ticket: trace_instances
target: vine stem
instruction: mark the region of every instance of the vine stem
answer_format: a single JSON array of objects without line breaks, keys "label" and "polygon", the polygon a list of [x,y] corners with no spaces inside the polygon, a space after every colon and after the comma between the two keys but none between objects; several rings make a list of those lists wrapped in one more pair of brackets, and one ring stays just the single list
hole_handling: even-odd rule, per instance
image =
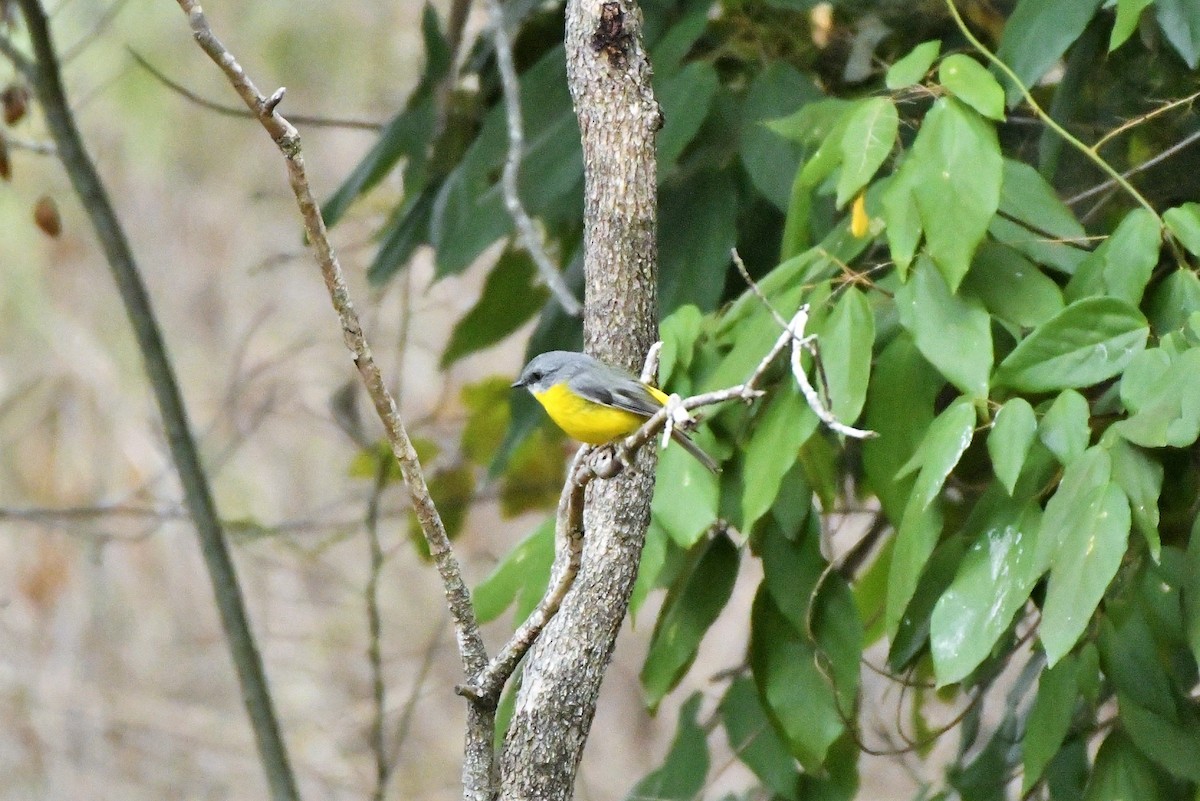
[{"label": "vine stem", "polygon": [[1140,193],[1114,168],[1096,152],[1074,136],[1050,116],[1036,101],[1029,90],[1010,67],[981,42],[969,29],[956,8],[954,0],[944,0],[946,5],[957,26],[964,36],[983,56],[1000,70],[1019,90],[1025,100],[1043,123],[1089,159],[1151,214],[1162,228],[1162,218],[1144,196]]}]

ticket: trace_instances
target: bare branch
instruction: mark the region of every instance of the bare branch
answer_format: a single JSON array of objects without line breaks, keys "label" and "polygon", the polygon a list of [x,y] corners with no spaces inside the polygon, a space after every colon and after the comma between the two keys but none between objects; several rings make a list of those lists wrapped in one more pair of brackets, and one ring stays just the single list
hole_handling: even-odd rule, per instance
[{"label": "bare branch", "polygon": [[[418,457],[368,343],[318,206],[309,186],[297,130],[274,108],[281,96],[277,91],[270,99],[263,96],[234,57],[212,31],[196,0],[177,0],[187,16],[196,42],[226,75],[231,85],[270,135],[285,157],[289,179],[311,244],[340,323],[345,343],[382,423],[405,482],[412,506],[440,576],[456,632],[464,673],[471,680],[487,666],[487,654],[478,627],[469,592],[441,518],[430,495]],[[469,704],[463,773],[464,798],[485,799],[493,795],[494,769],[494,711],[479,704]]]},{"label": "bare branch", "polygon": [[[1121,173],[1119,178],[1126,179],[1150,168],[1175,155],[1200,140],[1200,131],[1195,131],[1175,144],[1143,162]],[[1070,206],[1117,186],[1119,182],[1115,177],[1079,193],[1065,201]]]},{"label": "bare branch", "polygon": [[20,74],[32,83],[36,78],[34,62],[17,48],[8,36],[0,31],[0,54],[9,60]]},{"label": "bare branch", "polygon": [[52,143],[27,140],[15,137],[8,131],[0,128],[0,140],[4,140],[2,145],[10,150],[22,150],[40,155],[55,156],[58,152],[56,146]]},{"label": "bare branch", "polygon": [[513,59],[512,48],[505,25],[503,10],[498,0],[485,0],[491,18],[492,32],[506,110],[509,146],[502,174],[502,188],[506,207],[517,228],[522,244],[532,257],[542,280],[558,303],[568,314],[578,317],[582,312],[582,306],[572,294],[559,269],[546,253],[541,236],[520,199],[518,189],[518,178],[524,147],[523,123],[521,113],[519,82]]}]

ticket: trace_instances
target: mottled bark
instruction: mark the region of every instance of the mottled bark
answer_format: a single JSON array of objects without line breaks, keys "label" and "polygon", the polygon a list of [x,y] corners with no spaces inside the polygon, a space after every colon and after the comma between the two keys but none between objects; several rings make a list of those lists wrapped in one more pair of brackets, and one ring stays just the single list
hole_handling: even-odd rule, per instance
[{"label": "mottled bark", "polygon": [[[566,42],[568,77],[582,136],[585,172],[585,341],[589,353],[637,373],[657,333],[655,133],[661,126],[661,114],[650,87],[650,66],[641,41],[641,12],[632,1],[568,0]],[[655,456],[652,449],[643,449],[636,465],[613,480],[591,482],[585,514],[585,540],[582,569],[560,608],[530,652],[501,760],[501,799],[567,799],[572,796],[577,768],[594,715],[597,697],[632,590],[649,518]]]}]

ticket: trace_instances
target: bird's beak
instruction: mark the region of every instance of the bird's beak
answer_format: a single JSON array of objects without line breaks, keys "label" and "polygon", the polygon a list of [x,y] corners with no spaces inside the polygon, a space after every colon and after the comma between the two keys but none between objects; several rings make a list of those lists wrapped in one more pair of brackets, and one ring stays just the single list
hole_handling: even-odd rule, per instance
[{"label": "bird's beak", "polygon": [[514,382],[509,386],[512,388],[521,388],[526,386],[525,382],[519,378],[518,380]]}]

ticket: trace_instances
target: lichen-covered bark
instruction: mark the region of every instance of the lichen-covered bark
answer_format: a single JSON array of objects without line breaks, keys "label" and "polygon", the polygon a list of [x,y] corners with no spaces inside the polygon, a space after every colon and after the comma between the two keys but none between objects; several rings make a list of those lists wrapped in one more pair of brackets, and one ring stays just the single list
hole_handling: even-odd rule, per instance
[{"label": "lichen-covered bark", "polygon": [[[657,332],[656,261],[656,193],[655,136],[662,119],[650,87],[650,66],[641,42],[641,14],[632,0],[568,0],[566,42],[568,76],[582,135],[585,172],[585,339],[588,352],[637,372]],[[599,688],[628,605],[647,528],[653,483],[654,453],[645,448],[635,467],[612,480],[591,482],[585,514],[585,543],[581,570],[570,593],[527,657],[523,680],[501,759],[501,799],[571,799],[578,765],[594,714]]]}]

